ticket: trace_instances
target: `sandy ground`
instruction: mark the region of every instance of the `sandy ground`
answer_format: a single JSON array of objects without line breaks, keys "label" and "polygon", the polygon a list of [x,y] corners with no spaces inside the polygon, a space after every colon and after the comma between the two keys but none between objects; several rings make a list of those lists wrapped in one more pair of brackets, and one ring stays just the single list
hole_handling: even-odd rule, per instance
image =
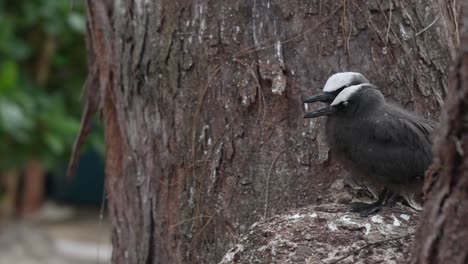
[{"label": "sandy ground", "polygon": [[44,208],[39,214],[27,220],[5,222],[0,224],[0,264],[92,264],[101,264],[110,263],[111,246],[110,245],[110,227],[107,219],[100,219],[99,209],[93,208],[76,208],[62,207],[48,204]]}]

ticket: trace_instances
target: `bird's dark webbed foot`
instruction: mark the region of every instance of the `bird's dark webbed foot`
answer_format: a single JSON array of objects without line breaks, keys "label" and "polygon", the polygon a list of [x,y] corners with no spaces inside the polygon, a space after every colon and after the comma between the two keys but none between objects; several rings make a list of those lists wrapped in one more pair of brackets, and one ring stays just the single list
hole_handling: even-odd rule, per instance
[{"label": "bird's dark webbed foot", "polygon": [[374,213],[381,209],[384,205],[384,204],[378,201],[377,202],[369,204],[367,203],[358,202],[350,203],[351,211],[354,212],[358,212],[361,217],[365,217]]},{"label": "bird's dark webbed foot", "polygon": [[349,204],[352,212],[357,212],[359,213],[361,217],[365,217],[374,213],[380,210],[382,207],[387,206],[392,207],[395,203],[398,196],[398,193],[393,192],[386,188],[384,188],[380,193],[376,202],[370,204],[361,202],[354,202]]}]

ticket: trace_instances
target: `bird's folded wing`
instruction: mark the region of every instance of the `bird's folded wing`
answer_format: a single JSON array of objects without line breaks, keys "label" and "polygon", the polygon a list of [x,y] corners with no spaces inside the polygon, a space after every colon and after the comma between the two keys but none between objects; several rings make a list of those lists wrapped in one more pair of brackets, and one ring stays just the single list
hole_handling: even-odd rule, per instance
[{"label": "bird's folded wing", "polygon": [[401,183],[415,180],[416,177],[420,178],[424,176],[424,172],[431,162],[432,158],[431,134],[436,126],[435,122],[425,119],[417,118],[408,118],[401,115],[397,116],[386,115],[386,118],[378,119],[379,124],[372,124],[369,126],[373,148],[372,153],[368,153],[368,158],[378,161],[371,165],[371,171],[395,183]]}]

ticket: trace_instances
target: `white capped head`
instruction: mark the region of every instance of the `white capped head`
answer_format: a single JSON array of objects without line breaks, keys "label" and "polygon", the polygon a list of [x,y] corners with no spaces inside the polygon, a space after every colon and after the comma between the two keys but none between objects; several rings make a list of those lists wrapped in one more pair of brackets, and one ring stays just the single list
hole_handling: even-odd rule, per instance
[{"label": "white capped head", "polygon": [[333,101],[330,105],[333,106],[338,105],[344,102],[347,102],[352,96],[354,94],[367,85],[365,84],[361,84],[357,85],[354,85],[346,88],[341,91]]},{"label": "white capped head", "polygon": [[323,92],[333,92],[337,90],[341,89],[347,86],[357,85],[360,84],[369,83],[369,82],[361,73],[355,72],[342,72],[334,74],[330,77],[329,77],[323,89]]}]

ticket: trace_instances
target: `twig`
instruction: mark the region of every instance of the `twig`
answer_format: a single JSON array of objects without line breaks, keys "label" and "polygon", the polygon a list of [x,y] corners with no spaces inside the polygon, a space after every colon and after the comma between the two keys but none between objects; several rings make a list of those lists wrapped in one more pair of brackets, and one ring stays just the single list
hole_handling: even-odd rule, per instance
[{"label": "twig", "polygon": [[217,213],[215,213],[207,218],[210,218],[207,221],[202,227],[196,234],[193,239],[194,242],[198,237],[209,224],[213,219],[214,217]]},{"label": "twig", "polygon": [[186,219],[183,220],[170,226],[169,225],[169,229],[171,229],[171,230],[178,226],[191,221],[202,218],[212,218],[213,216],[204,215],[200,215],[198,216],[197,216]]},{"label": "twig", "polygon": [[220,71],[221,68],[218,64],[212,74],[208,77],[208,79],[203,89],[201,94],[199,95],[197,108],[192,121],[192,144],[191,148],[192,160],[192,165],[194,165],[195,161],[195,151],[196,145],[195,147],[196,135],[196,130],[199,123],[199,120],[205,98],[209,87],[212,81],[215,77]]},{"label": "twig", "polygon": [[[347,12],[348,11],[347,0],[342,0],[343,11],[341,27],[342,27],[343,35],[343,46],[345,50],[348,60],[349,58],[349,42],[351,37],[352,31],[352,26],[351,21],[352,20],[348,19]],[[348,25],[349,23],[349,27],[347,30],[346,28]]]},{"label": "twig", "polygon": [[[192,120],[191,141],[191,177],[186,177],[186,182],[189,186],[192,180],[194,187],[196,184],[195,164],[196,158],[196,142],[197,128],[199,124],[200,120],[200,116],[204,105],[204,101],[207,93],[212,81],[214,80],[217,75],[221,70],[221,66],[217,65],[214,69],[212,74],[208,78],[206,83],[201,93],[198,97],[197,104],[197,108]],[[199,210],[199,204],[200,203],[196,202],[195,213],[198,214]],[[202,195],[197,192],[196,201],[200,201],[199,200],[199,195]]]},{"label": "twig", "polygon": [[[368,16],[360,7],[359,5],[355,3],[355,0],[352,1],[352,2],[356,8],[360,11],[362,15],[368,18],[368,23],[374,30],[380,40],[384,43],[385,43],[385,39],[384,38],[379,32],[377,26],[373,23],[372,18],[372,16]],[[389,60],[390,63],[394,63],[396,66],[396,70],[401,80],[409,87],[411,86],[410,82],[402,72],[402,71],[395,56],[391,50],[390,48],[389,51],[392,61]],[[415,67],[413,60],[409,58],[409,53],[405,53],[407,54],[403,55],[407,58],[411,65],[411,66]],[[396,37],[396,39],[401,46],[403,45],[403,44],[400,38]],[[389,28],[395,36],[398,36],[393,29]],[[386,19],[386,17],[385,13],[382,14],[384,15]],[[377,2],[379,5],[380,7],[380,2]]]},{"label": "twig", "polygon": [[393,241],[402,239],[415,235],[415,233],[411,233],[406,235],[405,235],[387,239],[369,243],[361,247],[356,249],[349,252],[343,256],[328,263],[329,264],[335,264],[349,257],[350,256],[355,254],[365,249],[369,248],[383,244]]},{"label": "twig", "polygon": [[[391,27],[392,11],[392,4],[391,0],[389,0],[389,14],[388,25],[386,34],[386,38],[385,42],[386,46],[388,44],[389,32]],[[384,11],[383,14],[385,15]],[[380,2],[379,5],[380,7]]]},{"label": "twig", "polygon": [[214,143],[210,149],[206,158],[204,164],[202,171],[203,174],[206,173],[208,162],[211,158],[214,152],[215,148],[221,141],[224,137],[225,133],[230,129],[231,129],[231,126],[239,117],[241,113],[242,112],[240,112],[227,124],[221,134],[214,142]]},{"label": "twig", "polygon": [[229,225],[225,223],[225,227],[228,232],[229,233],[236,244],[238,243],[238,236],[237,236]]},{"label": "twig", "polygon": [[267,176],[267,180],[265,190],[265,199],[264,214],[264,218],[266,218],[268,208],[269,196],[269,184],[270,180],[271,172],[273,168],[275,163],[281,154],[288,150],[292,148],[295,148],[301,145],[302,144],[299,144],[292,147],[283,149],[283,150],[278,153],[271,163],[269,169]]},{"label": "twig", "polygon": [[191,154],[192,162],[191,160],[192,170],[192,179],[196,178],[195,177],[195,171],[196,149],[196,130],[199,124],[199,121],[204,102],[208,89],[211,83],[216,76],[220,71],[221,69],[220,65],[217,65],[214,70],[212,74],[208,77],[207,81],[203,89],[201,94],[199,96],[197,103],[197,107],[196,111],[192,120],[191,141]]},{"label": "twig", "polygon": [[[301,33],[297,34],[297,35],[285,40],[281,41],[281,44],[284,44],[293,41],[302,37],[306,34],[317,29],[321,28],[322,24],[323,24],[333,17],[337,11],[338,12],[343,6],[341,4],[340,6],[331,12],[326,18],[319,22],[319,24],[312,28],[308,29]],[[275,47],[276,43],[277,40],[273,40],[271,41],[267,40],[263,42],[268,44],[268,45],[257,48],[254,48],[257,46],[253,45],[251,46],[246,48],[233,55],[234,58],[242,56],[258,51],[266,49],[273,47]],[[274,42],[274,44],[269,44],[267,43],[270,42]]]},{"label": "twig", "polygon": [[438,14],[432,23],[431,23],[426,27],[417,33],[415,34],[415,38],[416,37],[424,32],[434,25],[438,19],[440,14]]},{"label": "twig", "polygon": [[[234,57],[233,61],[238,63],[247,68],[251,74],[251,75],[254,79],[258,88],[261,88],[259,80],[256,75],[252,67],[247,62],[247,61],[241,59],[235,58]],[[267,68],[271,70],[273,69],[271,68]],[[259,62],[257,65],[260,66]]]}]

